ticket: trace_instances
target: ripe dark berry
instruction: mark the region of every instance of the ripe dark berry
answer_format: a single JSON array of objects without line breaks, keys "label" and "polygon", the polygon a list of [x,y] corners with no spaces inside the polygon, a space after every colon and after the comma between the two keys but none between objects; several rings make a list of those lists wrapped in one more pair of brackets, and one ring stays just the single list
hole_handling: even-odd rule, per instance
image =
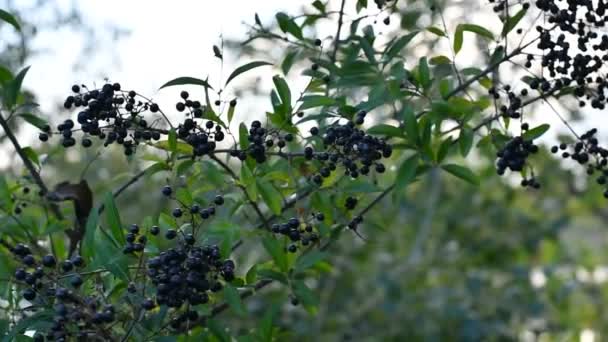
[{"label": "ripe dark berry", "polygon": [[80,275],[77,274],[71,277],[73,278],[70,279],[70,283],[73,287],[77,288],[81,286],[83,284],[83,280]]},{"label": "ripe dark berry", "polygon": [[134,234],[138,234],[139,232],[139,226],[136,224],[132,224],[129,228],[129,232]]},{"label": "ripe dark berry", "polygon": [[48,142],[48,134],[44,133],[40,133],[38,137],[40,141],[46,142],[47,140]]},{"label": "ripe dark berry", "polygon": [[190,94],[186,91],[181,91],[180,96],[181,98],[185,100],[188,99],[189,95]]},{"label": "ripe dark berry", "polygon": [[319,130],[318,127],[313,127],[310,129],[310,133],[314,136],[318,135],[319,134]]},{"label": "ripe dark berry", "polygon": [[168,197],[169,196],[172,194],[172,188],[169,186],[164,186],[162,190],[162,194]]},{"label": "ripe dark berry", "polygon": [[222,205],[224,203],[224,199],[223,196],[219,195],[217,195],[214,200],[214,203],[217,205]]},{"label": "ripe dark berry", "polygon": [[80,86],[75,84],[75,85],[72,86],[71,90],[75,93],[79,93],[80,91]]},{"label": "ripe dark berry", "polygon": [[322,43],[321,39],[315,39],[314,44],[317,46],[321,46],[322,44]]},{"label": "ripe dark berry", "polygon": [[151,104],[149,108],[152,113],[155,113],[159,111],[159,107],[158,104],[154,103],[152,104]]},{"label": "ripe dark berry", "polygon": [[36,297],[36,293],[33,289],[29,288],[25,290],[24,291],[22,294],[23,298],[29,301],[31,301],[35,299]]},{"label": "ripe dark berry", "polygon": [[295,244],[291,244],[290,246],[289,244],[288,251],[291,253],[295,253],[297,250],[297,246]]},{"label": "ripe dark berry", "polygon": [[73,265],[71,261],[67,260],[66,260],[62,262],[61,266],[64,272],[68,272],[72,270],[73,269]]},{"label": "ripe dark berry", "polygon": [[77,256],[72,257],[71,261],[74,266],[76,267],[80,267],[84,266],[84,259],[79,255],[75,255]]},{"label": "ripe dark berry", "polygon": [[177,231],[173,229],[169,229],[165,234],[165,238],[169,240],[170,240],[174,239],[177,235]]},{"label": "ripe dark berry", "polygon": [[173,208],[172,214],[175,218],[179,218],[180,217],[183,215],[183,212],[181,208],[175,208],[174,210]]},{"label": "ripe dark berry", "polygon": [[48,267],[52,267],[56,266],[56,260],[54,256],[52,255],[45,255],[42,259],[41,261],[43,266]]},{"label": "ripe dark berry", "polygon": [[36,262],[34,258],[31,254],[24,256],[22,260],[24,264],[28,266],[32,266],[35,265]]},{"label": "ripe dark berry", "polygon": [[142,307],[146,310],[148,311],[154,309],[155,305],[154,301],[152,299],[146,298],[142,303]]},{"label": "ripe dark berry", "polygon": [[92,142],[91,140],[87,138],[83,138],[82,142],[82,146],[86,148],[90,147],[91,145],[92,147]]},{"label": "ripe dark berry", "polygon": [[158,235],[160,231],[160,228],[157,226],[152,226],[150,229],[150,234],[152,234],[154,236]]},{"label": "ripe dark berry", "polygon": [[185,105],[184,103],[180,102],[176,104],[176,110],[180,112],[183,112],[184,111],[186,106]]}]

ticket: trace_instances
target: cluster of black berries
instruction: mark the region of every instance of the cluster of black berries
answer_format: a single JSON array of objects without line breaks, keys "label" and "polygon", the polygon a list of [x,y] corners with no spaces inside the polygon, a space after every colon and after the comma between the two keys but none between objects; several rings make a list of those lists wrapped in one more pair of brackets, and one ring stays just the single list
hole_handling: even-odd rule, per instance
[{"label": "cluster of black berries", "polygon": [[358,202],[357,198],[350,196],[348,198],[347,196],[345,203],[345,207],[347,210],[351,210],[355,209],[355,208],[358,203]]},{"label": "cluster of black berries", "polygon": [[[198,204],[194,204],[188,208],[184,208],[192,215],[193,221],[197,214],[201,219],[205,220],[216,214],[216,205],[220,206],[224,204],[224,197],[221,195],[216,195],[213,200],[213,204],[206,207],[203,207]],[[172,210],[172,216],[175,218],[181,218],[184,213],[184,209],[181,207],[177,207]],[[162,194],[167,197],[172,198],[173,190],[171,186],[167,185],[162,188]],[[166,237],[169,239],[175,238],[177,232],[167,232]]]},{"label": "cluster of black berries", "polygon": [[[230,259],[223,260],[218,247],[214,245],[194,246],[184,239],[175,247],[162,252],[157,256],[148,259],[146,266],[147,270],[146,274],[150,278],[156,289],[155,302],[159,305],[166,305],[171,308],[179,308],[187,303],[192,306],[207,303],[209,299],[208,292],[217,292],[222,290],[223,286],[220,281],[220,277],[227,281],[234,280],[235,263]],[[144,302],[144,308],[150,310],[155,306],[153,299]]]},{"label": "cluster of black berries", "polygon": [[267,158],[266,153],[267,149],[275,146],[275,141],[276,139],[276,144],[279,148],[283,148],[286,144],[285,141],[293,141],[293,135],[289,134],[286,134],[283,140],[276,131],[270,131],[263,127],[260,121],[256,120],[251,123],[247,138],[250,144],[246,151],[236,151],[238,150],[231,151],[230,155],[238,158],[243,161],[245,160],[248,154],[258,163],[264,163]]},{"label": "cluster of black berries", "polygon": [[[216,142],[224,141],[225,135],[221,125],[210,120],[200,123],[195,120],[202,119],[206,109],[199,101],[193,101],[189,99],[189,92],[183,91],[180,94],[182,101],[176,103],[176,110],[179,112],[186,112],[186,117],[182,123],[180,123],[177,129],[177,136],[193,147],[193,156],[202,156],[213,152],[216,148]],[[231,102],[231,106],[236,105],[236,102]]]},{"label": "cluster of black berries", "polygon": [[[533,3],[543,14],[546,22],[546,27],[539,25],[535,28],[539,36],[537,47],[543,51],[541,58],[536,58],[531,54],[527,56],[526,67],[531,68],[534,61],[538,60],[538,64],[543,68],[550,79],[537,79],[530,84],[531,89],[540,90],[546,92],[566,86],[574,86],[574,96],[582,98],[579,102],[580,108],[590,103],[593,108],[604,109],[607,101],[604,91],[608,86],[608,82],[604,76],[605,72],[604,64],[608,59],[608,34],[602,33],[607,21],[605,16],[608,4],[605,0],[589,1],[572,1],[538,0]],[[506,1],[502,0],[493,9],[502,14],[507,5]],[[522,3],[523,8],[529,8],[529,3]]]},{"label": "cluster of black berries", "polygon": [[598,130],[594,128],[581,135],[579,141],[570,145],[565,143],[551,147],[551,152],[555,154],[561,151],[561,157],[565,159],[572,159],[576,161],[581,165],[587,165],[587,174],[590,176],[599,173],[596,179],[597,183],[605,188],[604,197],[608,199],[608,149],[600,146],[596,136]]},{"label": "cluster of black berries", "polygon": [[166,131],[154,128],[144,117],[145,112],[156,113],[160,111],[158,105],[148,100],[143,101],[138,99],[138,94],[134,91],[123,91],[119,83],[111,84],[107,83],[100,89],[89,90],[84,86],[75,85],[71,88],[74,94],[67,97],[64,103],[65,109],[80,108],[76,121],[69,119],[57,126],[57,132],[53,133],[49,126],[45,128],[38,138],[43,141],[47,141],[50,134],[59,134],[62,138],[61,142],[64,147],[74,146],[76,141],[72,134],[79,129],[84,133],[81,142],[82,146],[89,147],[93,144],[90,138],[95,136],[104,141],[105,146],[115,143],[123,145],[125,154],[131,155],[142,141],[158,140]]},{"label": "cluster of black berries", "polygon": [[[129,232],[125,235],[126,244],[123,249],[123,254],[130,254],[136,252],[142,252],[144,249],[147,242],[147,238],[146,235],[140,234],[140,227],[136,224],[132,224],[128,230]],[[154,227],[159,228],[155,226],[151,229],[151,233]]]},{"label": "cluster of black berries", "polygon": [[502,89],[498,89],[495,87],[491,87],[488,91],[489,95],[490,95],[496,100],[502,99],[502,95],[504,94],[508,104],[504,104],[500,105],[499,109],[501,117],[506,117],[514,119],[519,119],[522,115],[520,110],[522,105],[522,97],[527,96],[528,94],[528,89],[522,89],[520,94],[516,94],[509,85],[505,85]]},{"label": "cluster of black berries", "polygon": [[[101,306],[96,298],[80,296],[78,290],[84,283],[83,277],[75,270],[84,266],[84,259],[77,255],[60,262],[52,255],[46,255],[38,260],[31,254],[30,248],[22,244],[17,244],[11,250],[12,254],[21,261],[22,266],[16,269],[14,276],[18,284],[23,284],[27,287],[22,291],[22,297],[33,304],[32,313],[39,308],[52,307],[54,314],[52,323],[46,332],[46,340],[65,341],[75,337],[79,339],[86,338],[89,333],[98,336],[97,332],[115,321],[115,311],[112,305]],[[45,334],[38,333],[34,338],[38,341],[44,340]]]},{"label": "cluster of black berries", "polygon": [[[382,139],[367,134],[362,130],[357,128],[354,121],[349,121],[344,124],[336,124],[327,128],[326,132],[322,136],[322,140],[326,151],[315,153],[312,147],[307,146],[304,151],[304,157],[309,160],[315,159],[319,161],[321,165],[317,174],[312,177],[313,181],[318,184],[322,184],[324,178],[329,177],[333,171],[337,169],[337,164],[342,164],[345,169],[345,174],[355,179],[360,175],[368,175],[372,169],[379,173],[383,173],[386,169],[384,164],[379,161],[383,158],[389,158],[392,154],[392,146]],[[357,122],[363,123],[364,113],[360,113],[355,117]]]},{"label": "cluster of black berries", "polygon": [[538,152],[539,150],[538,146],[534,144],[532,140],[527,140],[522,136],[516,136],[507,142],[504,147],[497,152],[498,159],[496,163],[497,172],[499,175],[503,175],[507,169],[515,172],[519,172],[523,170],[526,164],[527,159],[530,155]]},{"label": "cluster of black berries", "polygon": [[302,246],[307,246],[311,243],[319,242],[319,235],[314,226],[313,221],[323,222],[326,219],[322,213],[313,213],[311,216],[311,220],[306,220],[302,221],[294,216],[285,222],[281,223],[276,223],[271,226],[271,231],[276,234],[280,234],[288,237],[293,242],[286,248],[289,252],[294,253],[297,251],[299,242]]}]

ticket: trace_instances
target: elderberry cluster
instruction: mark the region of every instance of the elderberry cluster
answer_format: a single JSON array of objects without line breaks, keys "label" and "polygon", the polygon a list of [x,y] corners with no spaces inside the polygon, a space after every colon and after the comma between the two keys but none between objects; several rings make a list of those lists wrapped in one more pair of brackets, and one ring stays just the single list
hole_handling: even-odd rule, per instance
[{"label": "elderberry cluster", "polygon": [[[207,303],[209,299],[208,292],[217,292],[222,290],[223,286],[219,279],[222,278],[226,281],[234,280],[235,263],[229,259],[223,260],[218,247],[214,245],[194,246],[183,239],[176,247],[167,249],[156,256],[149,259],[147,263],[147,275],[156,288],[155,301],[158,305],[166,305],[171,308],[179,308],[186,304],[195,305]],[[154,303],[151,299],[145,302],[145,308],[149,310],[154,307]]]},{"label": "elderberry cluster", "polygon": [[561,157],[565,159],[571,159],[576,161],[581,165],[587,165],[586,173],[590,176],[600,173],[595,179],[598,184],[604,187],[605,190],[603,194],[605,198],[608,198],[608,149],[600,146],[597,138],[595,137],[598,131],[595,127],[580,136],[580,140],[572,144],[563,143],[558,146],[551,146],[551,152],[556,154],[561,150]]},{"label": "elderberry cluster", "polygon": [[66,341],[72,338],[85,339],[89,336],[99,336],[96,332],[113,323],[116,318],[114,306],[109,304],[101,305],[99,298],[80,295],[79,290],[85,282],[78,270],[84,266],[84,261],[82,257],[77,255],[59,262],[53,255],[46,255],[39,259],[34,257],[30,248],[22,244],[18,244],[11,248],[11,253],[21,262],[22,266],[16,269],[14,277],[18,284],[25,286],[21,296],[32,304],[30,311],[33,313],[45,307],[52,307],[53,321],[44,334],[39,331],[34,337],[35,341],[51,340],[58,341]]},{"label": "elderberry cluster", "polygon": [[307,246],[311,243],[319,242],[319,235],[313,224],[314,221],[322,222],[325,218],[322,213],[313,213],[311,216],[311,220],[306,220],[302,221],[294,216],[285,222],[281,223],[276,223],[271,226],[271,231],[276,234],[280,234],[288,237],[293,242],[287,248],[288,252],[295,253],[298,248],[297,244],[299,243],[303,246]]},{"label": "elderberry cluster", "polygon": [[359,112],[356,116],[356,123],[350,120],[344,124],[335,124],[327,128],[326,132],[322,136],[323,145],[326,151],[315,153],[312,147],[306,147],[304,151],[304,157],[309,160],[316,158],[321,164],[318,173],[313,176],[312,180],[318,184],[322,184],[324,178],[329,177],[333,171],[337,169],[339,163],[345,168],[345,175],[356,178],[360,175],[368,175],[372,169],[379,173],[383,173],[386,169],[384,164],[379,161],[383,158],[389,158],[392,154],[392,146],[384,140],[365,133],[363,130],[356,128],[356,124],[362,123],[365,116],[365,112]]},{"label": "elderberry cluster", "polygon": [[[535,61],[546,71],[547,78],[538,78],[531,81],[530,88],[546,93],[567,86],[572,86],[574,95],[580,99],[579,106],[584,107],[588,102],[595,109],[604,109],[607,101],[604,91],[608,86],[608,82],[604,76],[606,72],[604,66],[608,58],[608,34],[603,33],[607,20],[605,15],[608,8],[608,3],[604,0],[591,1],[587,0],[560,1],[552,0],[538,0],[533,3],[542,13],[547,26],[537,25],[536,30],[539,36],[537,46],[542,52],[542,58],[529,54],[524,66],[530,69]],[[504,13],[508,3],[504,0],[500,1],[490,0],[491,4],[497,2],[493,10],[498,13]],[[522,3],[524,9],[530,8],[530,3]]]},{"label": "elderberry cluster", "polygon": [[[523,135],[521,136],[516,136],[507,142],[504,147],[497,152],[497,158],[496,167],[498,175],[504,175],[507,169],[514,172],[518,172],[523,171],[526,164],[527,159],[531,154],[535,154],[539,151],[539,147],[533,143],[533,140],[526,139]],[[540,187],[539,183],[532,179],[526,181],[521,185],[529,185],[535,188]]]}]

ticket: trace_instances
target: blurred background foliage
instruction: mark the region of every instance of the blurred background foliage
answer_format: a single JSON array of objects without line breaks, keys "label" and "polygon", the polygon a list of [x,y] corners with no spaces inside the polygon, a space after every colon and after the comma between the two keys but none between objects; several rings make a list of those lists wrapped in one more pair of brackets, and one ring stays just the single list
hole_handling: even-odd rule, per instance
[{"label": "blurred background foliage", "polygon": [[[598,339],[608,334],[606,244],[606,205],[600,190],[587,185],[578,170],[573,170],[550,157],[546,151],[534,157],[536,172],[543,186],[540,190],[525,190],[513,179],[495,176],[493,149],[475,148],[469,158],[482,182],[478,188],[448,174],[433,170],[425,174],[405,190],[392,194],[367,215],[359,232],[366,241],[346,230],[330,250],[328,260],[319,266],[320,274],[306,282],[318,295],[318,306],[314,313],[286,304],[287,293],[283,287],[273,286],[248,299],[246,303],[252,317],[264,314],[271,307],[278,311],[274,321],[285,340],[355,341],[410,340],[446,341],[451,340],[475,341],[532,340],[562,341],[577,340],[583,331],[593,331]],[[100,157],[93,150],[75,149],[64,153],[62,148],[53,144],[35,147],[40,155],[44,178],[50,184],[79,178],[83,172],[96,195],[116,188],[150,164],[141,160],[159,158],[154,152],[144,152],[147,157],[126,159],[119,148],[104,149]],[[225,41],[225,54],[232,54],[240,59],[259,59],[275,63],[276,70],[300,83],[313,73],[309,68],[319,53],[309,44],[302,44],[289,35],[277,34],[278,24],[274,18],[257,18],[259,24],[251,23],[251,37]],[[23,24],[23,35],[0,43],[0,63],[14,72],[27,63],[33,52],[26,43],[39,32],[76,25],[94,46],[100,29],[85,27],[76,8],[66,13],[53,11],[53,1],[36,1],[30,8],[12,0],[3,7],[15,14]],[[146,216],[170,207],[157,190],[169,176],[162,172],[142,179],[117,200],[123,222],[139,222]],[[383,35],[384,40],[417,27],[441,24],[440,11],[428,13],[430,1],[400,1],[390,12],[390,19],[399,26]],[[371,125],[393,121],[395,112],[386,102],[390,84],[385,77],[376,77],[371,84],[361,81],[362,85],[340,92],[347,102],[357,102],[377,94]],[[179,179],[193,189],[220,192],[226,187],[227,177],[212,163],[204,162]],[[307,5],[303,16],[306,36],[322,38],[324,47],[331,48],[331,38],[317,35],[324,25],[335,24],[338,1],[331,1],[325,15]],[[348,70],[348,64],[361,58],[356,34],[345,40],[341,53],[342,70],[335,81],[357,76],[360,65]],[[248,239],[235,257],[240,275],[244,277],[248,267],[265,258],[258,239]],[[463,22],[486,5],[484,1],[432,2]],[[405,63],[442,48],[433,35],[428,33],[402,51]],[[382,21],[388,12],[376,11],[372,5],[357,29],[351,17],[345,22],[345,31],[383,30]],[[245,335],[258,324],[228,311],[220,318],[233,335]],[[217,225],[229,222],[247,236],[254,221],[246,208],[243,216],[224,211]],[[17,161],[4,166],[3,175],[16,180],[11,184],[16,190],[31,182]],[[374,186],[383,188],[389,185],[405,154],[395,153],[387,174],[376,177]],[[4,234],[23,235],[20,223],[4,216],[0,231]],[[240,93],[267,98],[255,82],[241,84]],[[22,222],[41,234],[61,234],[50,225],[40,232],[37,220]],[[54,15],[47,21],[38,20],[37,13],[48,7]],[[474,39],[482,60],[488,60],[483,40]],[[36,201],[35,193],[25,195],[14,189],[20,202]],[[362,187],[350,191],[362,197],[376,187]],[[2,274],[14,267],[8,260],[1,260]],[[297,205],[295,209],[319,206],[306,200]],[[44,214],[33,207],[28,218]],[[338,191],[326,200],[339,200],[342,195]],[[121,30],[117,28],[113,36],[119,40]],[[4,23],[0,28],[3,37],[7,37]],[[16,130],[24,122],[14,120]],[[3,149],[11,151],[11,147],[4,141]],[[235,194],[232,201],[242,200]],[[83,54],[93,52],[85,47]]]}]

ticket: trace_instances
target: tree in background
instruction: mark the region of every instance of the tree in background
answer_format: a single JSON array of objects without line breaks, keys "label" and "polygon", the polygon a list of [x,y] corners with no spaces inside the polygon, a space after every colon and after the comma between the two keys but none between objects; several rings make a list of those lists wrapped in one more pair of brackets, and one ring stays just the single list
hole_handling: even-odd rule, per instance
[{"label": "tree in background", "polygon": [[[115,189],[92,191],[99,186],[85,176],[50,185],[39,175],[42,165],[35,149],[20,145],[9,123],[29,105],[20,88],[28,69],[3,71],[1,126],[24,164],[26,177],[0,177],[1,218],[2,326],[6,339],[63,340],[262,340],[513,340],[525,337],[571,338],[584,329],[605,335],[603,305],[605,274],[601,224],[605,214],[607,151],[596,128],[577,133],[563,112],[570,107],[605,109],[603,65],[608,39],[603,33],[605,2],[513,1],[495,0],[479,4],[479,14],[489,12],[494,23],[485,27],[478,21],[449,22],[445,17],[460,9],[457,5],[420,1],[315,1],[301,14],[277,13],[273,24],[264,24],[257,14],[243,52],[257,60],[244,62],[219,85],[195,77],[178,77],[161,87],[197,87],[197,92],[182,90],[174,108],[164,108],[120,82],[108,82],[98,89],[73,84],[63,106],[72,115],[55,126],[30,113],[27,121],[40,128],[39,140],[65,149],[120,150],[131,162],[145,167]],[[240,75],[277,66],[266,119],[240,123],[233,119],[244,99],[229,96]],[[550,126],[536,111],[557,117],[571,133],[554,146],[539,145]],[[335,24],[335,34],[326,38],[313,34],[322,22]],[[0,18],[18,31],[22,28],[15,17],[3,11]],[[130,202],[122,204],[121,197],[145,182]],[[459,61],[459,54],[474,60],[473,46],[482,47],[477,60]],[[213,46],[213,52],[220,62],[229,51]],[[133,221],[126,222],[122,208],[135,209]],[[182,113],[179,122],[168,120],[168,112]],[[379,35],[397,19],[399,27]],[[143,206],[146,201],[161,203],[157,207]],[[302,90],[292,85],[305,78]],[[303,67],[301,76],[289,71]]]}]

